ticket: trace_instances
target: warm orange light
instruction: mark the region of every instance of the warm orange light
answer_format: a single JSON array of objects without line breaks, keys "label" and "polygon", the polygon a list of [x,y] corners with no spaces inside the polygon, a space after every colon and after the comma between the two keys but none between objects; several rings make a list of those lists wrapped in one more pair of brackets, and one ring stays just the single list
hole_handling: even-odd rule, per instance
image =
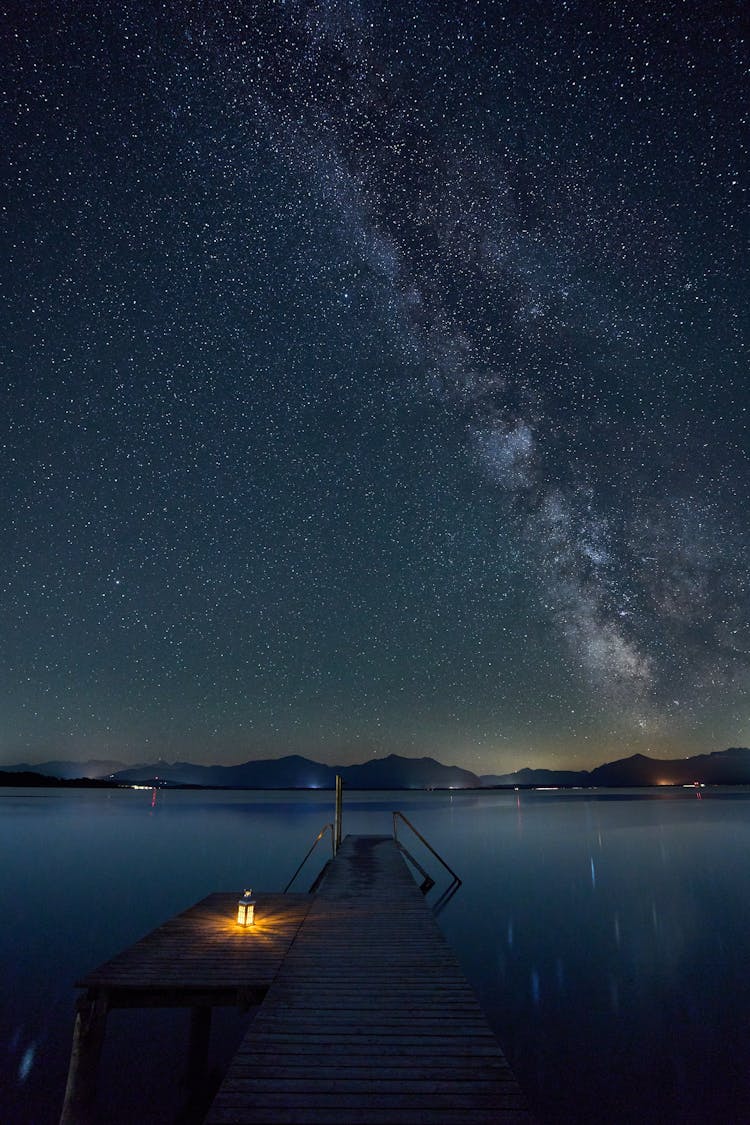
[{"label": "warm orange light", "polygon": [[246,890],[238,903],[238,908],[237,923],[243,926],[254,925],[254,920],[255,900],[253,899],[251,890]]}]

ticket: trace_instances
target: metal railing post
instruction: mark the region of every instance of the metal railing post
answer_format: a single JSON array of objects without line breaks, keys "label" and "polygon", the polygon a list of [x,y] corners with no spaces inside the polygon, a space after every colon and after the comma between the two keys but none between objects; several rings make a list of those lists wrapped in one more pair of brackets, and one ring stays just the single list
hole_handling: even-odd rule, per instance
[{"label": "metal railing post", "polygon": [[335,821],[334,844],[334,856],[339,848],[341,843],[342,833],[342,797],[343,783],[340,775],[336,775],[335,784]]}]

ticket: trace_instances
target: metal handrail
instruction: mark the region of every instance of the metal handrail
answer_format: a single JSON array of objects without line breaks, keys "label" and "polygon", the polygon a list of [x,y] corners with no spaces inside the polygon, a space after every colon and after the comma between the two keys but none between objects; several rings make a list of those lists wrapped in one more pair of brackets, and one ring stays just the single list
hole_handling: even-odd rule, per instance
[{"label": "metal handrail", "polygon": [[287,893],[289,889],[306,863],[318,843],[327,831],[331,831],[332,855],[335,856],[335,840],[334,825],[328,822],[319,833],[302,861],[285,887],[283,893]]},{"label": "metal handrail", "polygon": [[397,818],[400,818],[412,831],[449,873],[456,884],[460,885],[463,881],[442,858],[401,811],[393,811],[393,831],[394,839],[400,848],[401,846],[397,833]]},{"label": "metal handrail", "polygon": [[[397,847],[419,874],[423,877],[423,881],[419,888],[425,896],[432,888],[435,884],[435,880],[431,877],[425,869],[407,849],[402,842],[396,840]],[[456,885],[455,882],[450,885]]]},{"label": "metal handrail", "polygon": [[460,881],[454,881],[449,885],[432,905],[432,910],[434,915],[439,914],[453,897],[461,885]]}]

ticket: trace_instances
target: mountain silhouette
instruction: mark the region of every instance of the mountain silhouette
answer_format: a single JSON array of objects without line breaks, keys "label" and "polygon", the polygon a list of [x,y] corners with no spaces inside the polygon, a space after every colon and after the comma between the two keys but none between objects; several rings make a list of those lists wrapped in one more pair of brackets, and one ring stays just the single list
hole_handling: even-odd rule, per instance
[{"label": "mountain silhouette", "polygon": [[34,765],[23,763],[6,766],[5,772],[33,772],[63,779],[108,777],[125,784],[193,785],[211,787],[260,789],[311,788],[333,788],[338,773],[346,786],[353,789],[409,789],[538,786],[628,787],[699,782],[707,784],[750,784],[750,748],[735,747],[720,751],[672,760],[657,759],[639,754],[581,771],[526,768],[510,773],[478,776],[469,770],[445,765],[430,757],[412,758],[395,754],[371,758],[360,764],[345,766],[328,766],[299,755],[249,761],[229,766],[160,761],[134,766],[112,761],[50,761]]}]

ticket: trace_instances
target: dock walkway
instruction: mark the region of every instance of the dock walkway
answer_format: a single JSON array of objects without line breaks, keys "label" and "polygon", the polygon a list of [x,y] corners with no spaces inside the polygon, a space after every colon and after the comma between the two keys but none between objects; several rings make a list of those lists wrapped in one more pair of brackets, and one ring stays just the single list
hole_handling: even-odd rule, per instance
[{"label": "dock walkway", "polygon": [[392,837],[348,835],[337,853],[221,1086],[207,1118],[209,1125],[348,1125],[460,1125],[464,1122],[521,1125],[531,1122],[523,1096],[478,1003]]},{"label": "dock walkway", "polygon": [[202,1099],[212,1008],[220,1004],[260,1005],[208,1114],[207,1125],[461,1125],[528,1125],[532,1121],[519,1088],[476,999],[392,836],[347,836],[313,895],[257,895],[256,925],[241,928],[236,921],[238,892],[212,894],[78,981],[84,992],[78,1002],[70,1066],[61,1125],[96,1121],[95,1096],[98,1065],[109,1009],[120,1007],[182,1006],[192,1009],[187,1071],[195,1109]]}]

